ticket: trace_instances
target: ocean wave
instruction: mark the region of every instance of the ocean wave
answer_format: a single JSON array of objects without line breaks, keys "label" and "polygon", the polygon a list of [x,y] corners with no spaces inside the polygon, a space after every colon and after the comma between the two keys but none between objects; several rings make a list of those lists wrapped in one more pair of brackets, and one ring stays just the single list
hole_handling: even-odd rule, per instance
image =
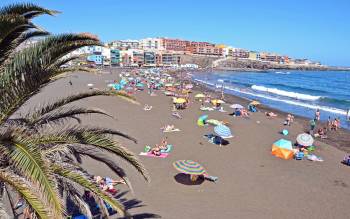
[{"label": "ocean wave", "polygon": [[[330,107],[318,105],[308,104],[310,103],[305,103],[297,101],[282,99],[261,94],[250,92],[250,91],[246,89],[242,89],[231,87],[225,87],[226,90],[234,91],[235,92],[244,94],[265,99],[271,100],[273,101],[286,103],[288,104],[297,106],[316,110],[317,109],[321,109],[319,110],[323,111],[340,115],[346,115],[347,113],[346,111],[341,109]],[[195,79],[195,81],[214,87],[216,85],[209,82],[203,80]]]},{"label": "ocean wave", "polygon": [[308,88],[297,86],[290,85],[281,83],[270,83],[265,85],[271,86],[282,87],[289,88],[293,90],[298,90],[298,91],[302,90],[303,91],[310,92],[325,93],[326,91],[316,89]]},{"label": "ocean wave", "polygon": [[274,73],[277,74],[283,74],[287,75],[291,73],[289,72],[282,72],[278,71]]},{"label": "ocean wave", "polygon": [[300,100],[304,100],[313,101],[317,100],[321,98],[321,96],[314,96],[306,94],[303,94],[295,92],[291,92],[277,89],[278,88],[271,88],[265,87],[263,86],[253,85],[250,87],[254,90],[271,93],[296,99]]}]

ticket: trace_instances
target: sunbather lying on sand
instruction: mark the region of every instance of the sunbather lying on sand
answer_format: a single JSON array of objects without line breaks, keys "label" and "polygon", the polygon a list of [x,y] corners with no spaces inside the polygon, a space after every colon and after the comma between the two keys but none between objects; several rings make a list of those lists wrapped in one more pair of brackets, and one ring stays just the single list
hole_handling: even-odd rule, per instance
[{"label": "sunbather lying on sand", "polygon": [[272,118],[274,117],[278,117],[276,116],[278,115],[272,112],[265,112],[265,115]]},{"label": "sunbather lying on sand", "polygon": [[146,103],[143,109],[146,111],[148,111],[152,109],[152,106],[150,106],[147,104]]}]

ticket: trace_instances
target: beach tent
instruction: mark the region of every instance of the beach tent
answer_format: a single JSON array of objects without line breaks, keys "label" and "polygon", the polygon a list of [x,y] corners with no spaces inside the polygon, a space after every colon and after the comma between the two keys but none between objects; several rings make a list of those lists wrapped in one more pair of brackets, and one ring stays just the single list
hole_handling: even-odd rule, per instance
[{"label": "beach tent", "polygon": [[204,126],[208,117],[208,115],[203,115],[199,117],[197,121],[197,125],[200,126]]},{"label": "beach tent", "polygon": [[229,107],[235,109],[243,109],[244,107],[242,105],[238,104],[233,104]]},{"label": "beach tent", "polygon": [[301,133],[303,134],[299,134],[296,139],[296,140],[299,145],[307,147],[312,145],[314,142],[314,140],[312,136],[306,133]]},{"label": "beach tent", "polygon": [[196,93],[195,98],[205,98],[205,95],[201,93],[197,94]]},{"label": "beach tent", "polygon": [[225,139],[230,138],[234,137],[233,136],[231,131],[229,127],[226,126],[221,124],[222,125],[219,125],[214,128],[214,132],[221,137]]},{"label": "beach tent", "polygon": [[293,142],[283,139],[281,139],[277,141],[272,145],[272,154],[276,156],[277,157],[284,159],[292,159],[294,154],[293,152],[292,143]]}]

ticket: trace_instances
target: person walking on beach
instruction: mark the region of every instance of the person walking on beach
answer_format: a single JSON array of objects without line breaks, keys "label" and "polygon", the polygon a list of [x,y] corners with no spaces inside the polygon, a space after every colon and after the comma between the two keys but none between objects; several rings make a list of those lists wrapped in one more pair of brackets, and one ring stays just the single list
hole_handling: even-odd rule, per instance
[{"label": "person walking on beach", "polygon": [[332,121],[330,116],[329,115],[327,122],[327,129],[328,131],[332,129]]},{"label": "person walking on beach", "polygon": [[317,120],[316,119],[312,119],[311,121],[310,119],[310,129],[309,134],[312,135],[313,135],[313,132],[316,126],[316,122]]},{"label": "person walking on beach", "polygon": [[315,113],[315,118],[318,122],[320,119],[320,111],[318,108]]}]

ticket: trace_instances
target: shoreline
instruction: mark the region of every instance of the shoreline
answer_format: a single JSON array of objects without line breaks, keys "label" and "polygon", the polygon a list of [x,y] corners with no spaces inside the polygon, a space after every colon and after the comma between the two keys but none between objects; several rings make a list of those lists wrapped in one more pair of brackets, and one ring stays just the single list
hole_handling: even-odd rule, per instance
[{"label": "shoreline", "polygon": [[[350,153],[350,130],[343,128],[341,128],[336,131],[327,131],[327,139],[323,139],[319,138],[317,140],[326,144],[331,145],[345,152]],[[251,100],[231,94],[225,93],[225,101],[228,103],[238,103],[246,107]],[[289,113],[278,109],[261,104],[258,108],[262,112],[273,112],[277,114],[277,118],[281,118],[284,119]],[[221,93],[211,89],[206,85],[195,80],[191,79],[192,83],[199,85],[195,86],[193,90],[200,92],[208,92],[213,93],[220,97]],[[306,133],[309,129],[309,124],[310,118],[292,114],[294,115],[294,123],[300,124],[303,128]],[[327,127],[326,122],[318,122],[317,127],[316,125],[316,130],[321,127]],[[179,78],[178,72],[175,76]]]}]

